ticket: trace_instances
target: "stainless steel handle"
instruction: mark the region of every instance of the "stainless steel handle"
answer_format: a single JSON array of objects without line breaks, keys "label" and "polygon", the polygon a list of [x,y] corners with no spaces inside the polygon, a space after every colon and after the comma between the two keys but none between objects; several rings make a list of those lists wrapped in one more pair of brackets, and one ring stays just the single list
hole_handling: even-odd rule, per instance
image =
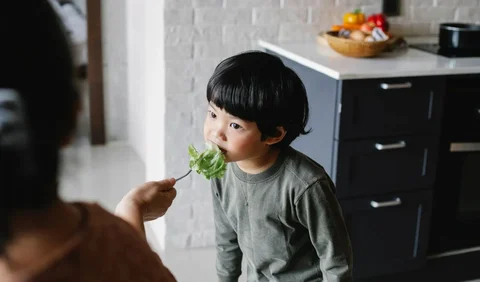
[{"label": "stainless steel handle", "polygon": [[380,87],[385,90],[396,89],[401,89],[410,88],[412,87],[412,83],[410,82],[404,82],[406,83],[390,84],[386,83],[382,83],[381,82]]},{"label": "stainless steel handle", "polygon": [[380,151],[385,150],[399,149],[407,147],[406,146],[406,142],[402,141],[397,142],[399,143],[388,144],[384,144],[378,143],[375,144],[375,148]]},{"label": "stainless steel handle", "polygon": [[395,199],[391,201],[379,202],[375,201],[371,201],[370,204],[373,208],[381,208],[386,207],[397,206],[402,204],[402,202],[400,198],[395,198]]},{"label": "stainless steel handle", "polygon": [[477,108],[477,113],[479,113],[480,115],[480,107],[478,110]]},{"label": "stainless steel handle", "polygon": [[450,152],[480,152],[480,143],[451,143],[450,146]]}]

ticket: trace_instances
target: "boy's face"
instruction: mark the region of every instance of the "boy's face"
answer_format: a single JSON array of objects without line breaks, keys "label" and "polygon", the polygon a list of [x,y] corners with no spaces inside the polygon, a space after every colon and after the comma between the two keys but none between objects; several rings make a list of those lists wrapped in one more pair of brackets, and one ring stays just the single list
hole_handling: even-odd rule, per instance
[{"label": "boy's face", "polygon": [[269,151],[269,145],[265,142],[261,141],[261,134],[255,122],[246,121],[231,115],[224,110],[217,107],[214,103],[210,102],[204,125],[204,136],[205,140],[217,144],[224,153],[227,162],[235,162],[259,158],[263,157]]}]

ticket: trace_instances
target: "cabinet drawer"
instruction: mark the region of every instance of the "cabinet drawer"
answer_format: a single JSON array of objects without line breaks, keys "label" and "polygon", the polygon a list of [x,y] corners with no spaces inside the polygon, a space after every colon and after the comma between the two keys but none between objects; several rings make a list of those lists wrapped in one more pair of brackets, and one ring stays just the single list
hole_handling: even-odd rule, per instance
[{"label": "cabinet drawer", "polygon": [[371,140],[353,141],[336,141],[335,155],[337,162],[336,171],[333,173],[337,189],[337,196],[341,198],[364,195],[372,195],[417,189],[427,189],[432,187],[435,176],[436,166],[438,155],[438,141],[436,136],[404,136],[392,138],[383,138]]},{"label": "cabinet drawer", "polygon": [[370,277],[414,269],[422,266],[426,260],[426,254],[428,235],[428,229],[431,212],[431,191],[420,191],[422,192],[393,194],[386,196],[368,197],[352,200],[340,200],[352,244],[354,265],[353,270],[355,279]]},{"label": "cabinet drawer", "polygon": [[436,132],[440,129],[444,90],[444,79],[440,78],[423,77],[425,78],[403,78],[343,81],[341,92],[340,122],[337,126],[336,139],[354,139],[370,137],[393,136],[397,135],[417,133]]}]

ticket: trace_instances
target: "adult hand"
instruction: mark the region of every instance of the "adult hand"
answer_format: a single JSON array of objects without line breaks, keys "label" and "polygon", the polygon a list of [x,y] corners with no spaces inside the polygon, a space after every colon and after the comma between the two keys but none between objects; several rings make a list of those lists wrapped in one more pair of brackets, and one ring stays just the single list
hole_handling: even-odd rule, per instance
[{"label": "adult hand", "polygon": [[159,181],[148,182],[128,192],[116,207],[116,214],[131,224],[144,235],[144,229],[143,222],[157,219],[165,214],[176,196],[176,189],[173,187],[175,183],[175,179],[172,178]]},{"label": "adult hand", "polygon": [[144,221],[154,220],[164,215],[168,209],[171,205],[176,196],[176,189],[173,187],[175,183],[175,179],[171,178],[160,181],[148,182],[139,187],[134,190],[133,194],[133,198],[138,204],[142,211]]}]

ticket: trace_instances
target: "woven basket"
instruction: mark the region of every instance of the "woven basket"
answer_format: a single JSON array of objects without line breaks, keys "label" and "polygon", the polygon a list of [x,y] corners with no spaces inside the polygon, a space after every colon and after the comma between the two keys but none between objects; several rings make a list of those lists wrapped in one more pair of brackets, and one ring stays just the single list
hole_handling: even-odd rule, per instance
[{"label": "woven basket", "polygon": [[358,58],[363,57],[373,57],[378,55],[384,50],[387,45],[387,41],[379,41],[373,42],[357,41],[350,39],[342,38],[337,36],[338,32],[334,31],[330,31],[325,33],[325,37],[329,45],[332,49],[345,56]]}]

